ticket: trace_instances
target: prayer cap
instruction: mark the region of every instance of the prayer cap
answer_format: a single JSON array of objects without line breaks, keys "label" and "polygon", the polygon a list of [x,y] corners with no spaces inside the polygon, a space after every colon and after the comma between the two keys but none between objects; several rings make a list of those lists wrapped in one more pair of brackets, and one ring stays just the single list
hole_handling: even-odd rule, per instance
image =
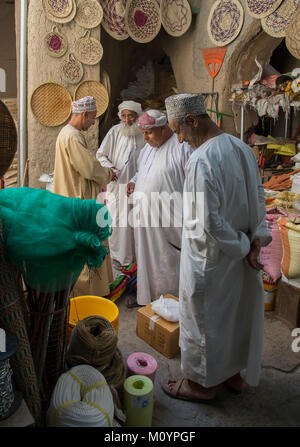
[{"label": "prayer cap", "polygon": [[149,129],[155,127],[159,127],[163,126],[167,124],[167,119],[166,115],[162,112],[158,110],[151,109],[141,114],[143,115],[139,117],[138,122],[138,126],[140,130],[144,130]]},{"label": "prayer cap", "polygon": [[97,111],[95,98],[92,96],[87,96],[75,101],[72,102],[72,113],[75,114],[79,114],[86,111],[89,112]]},{"label": "prayer cap", "polygon": [[168,117],[168,119],[179,119],[184,117],[190,113],[196,115],[202,115],[206,114],[206,110],[204,102],[204,97],[200,94],[180,94],[176,95],[173,95],[165,99],[165,103]]},{"label": "prayer cap", "polygon": [[127,100],[129,101],[123,101],[118,107],[119,112],[118,114],[119,118],[121,118],[121,114],[123,110],[128,110],[136,112],[139,117],[143,112],[142,113],[142,109],[141,104],[134,101],[133,101]]}]

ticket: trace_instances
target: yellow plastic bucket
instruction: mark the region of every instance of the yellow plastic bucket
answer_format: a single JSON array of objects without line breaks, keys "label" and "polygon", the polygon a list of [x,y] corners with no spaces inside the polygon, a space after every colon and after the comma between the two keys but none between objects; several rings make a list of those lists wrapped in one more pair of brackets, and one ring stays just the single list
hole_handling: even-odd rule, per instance
[{"label": "yellow plastic bucket", "polygon": [[70,301],[69,328],[68,335],[70,338],[71,332],[79,320],[81,320],[89,316],[98,315],[107,319],[118,333],[119,321],[119,311],[117,306],[113,302],[108,299],[102,297],[94,296],[80,296],[71,299]]}]

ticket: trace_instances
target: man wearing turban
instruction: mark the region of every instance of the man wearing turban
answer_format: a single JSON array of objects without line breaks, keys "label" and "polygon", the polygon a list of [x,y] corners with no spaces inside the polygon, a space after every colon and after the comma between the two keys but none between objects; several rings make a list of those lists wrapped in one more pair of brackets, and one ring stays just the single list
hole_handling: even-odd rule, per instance
[{"label": "man wearing turban", "polygon": [[111,128],[103,140],[96,154],[98,160],[102,166],[112,169],[115,173],[117,177],[117,181],[111,181],[107,186],[106,201],[106,205],[110,212],[113,222],[113,231],[109,241],[110,251],[114,267],[120,269],[131,264],[135,259],[133,232],[133,228],[128,223],[128,215],[130,208],[127,200],[126,191],[127,184],[136,171],[137,161],[140,151],[144,144],[143,136],[137,125],[137,119],[142,113],[142,109],[139,103],[132,101],[123,101],[118,107],[118,115],[121,122]]},{"label": "man wearing turban", "polygon": [[128,196],[132,195],[133,207],[130,224],[134,226],[134,235],[137,266],[137,297],[136,302],[128,303],[129,307],[136,305],[145,305],[165,294],[172,294],[178,297],[180,252],[181,248],[182,216],[182,194],[185,175],[184,169],[191,152],[189,146],[185,144],[180,144],[168,125],[166,116],[163,112],[156,110],[148,110],[138,120],[139,127],[143,133],[146,144],[141,151],[137,164],[137,172],[127,185],[127,192]]},{"label": "man wearing turban", "polygon": [[[166,106],[169,123],[180,141],[188,141],[194,151],[186,165],[184,193],[190,193],[189,200],[183,203],[184,210],[179,290],[181,367],[184,379],[163,382],[165,392],[178,399],[208,401],[215,397],[218,385],[223,384],[233,392],[241,392],[247,384],[258,386],[263,340],[264,302],[262,280],[260,270],[263,266],[258,261],[260,247],[268,245],[271,239],[266,227],[264,191],[257,168],[257,163],[251,148],[237,138],[224,132],[216,126],[206,113],[203,96],[199,94],[181,94],[166,98]],[[246,369],[244,382],[240,372]]]},{"label": "man wearing turban", "polygon": [[[115,174],[111,169],[100,166],[96,158],[88,150],[86,141],[82,131],[86,131],[95,123],[96,111],[96,103],[95,98],[91,96],[87,96],[72,103],[72,115],[68,124],[61,129],[56,141],[56,145],[54,175],[54,185],[53,192],[68,197],[86,199],[96,199],[101,190],[101,186],[106,184],[116,178]],[[110,294],[109,284],[113,279],[110,259],[108,255],[100,268],[90,270],[85,266],[80,276],[73,289],[72,296],[84,295],[93,295],[104,296]]]}]

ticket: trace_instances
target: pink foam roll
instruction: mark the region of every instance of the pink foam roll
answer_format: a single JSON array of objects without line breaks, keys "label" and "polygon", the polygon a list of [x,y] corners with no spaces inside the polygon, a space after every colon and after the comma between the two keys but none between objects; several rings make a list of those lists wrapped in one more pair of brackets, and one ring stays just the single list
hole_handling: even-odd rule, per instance
[{"label": "pink foam roll", "polygon": [[157,368],[157,363],[155,359],[150,355],[142,352],[137,352],[139,353],[134,353],[129,356],[127,360],[127,377],[134,375],[143,375],[149,378],[154,384],[155,375]]}]

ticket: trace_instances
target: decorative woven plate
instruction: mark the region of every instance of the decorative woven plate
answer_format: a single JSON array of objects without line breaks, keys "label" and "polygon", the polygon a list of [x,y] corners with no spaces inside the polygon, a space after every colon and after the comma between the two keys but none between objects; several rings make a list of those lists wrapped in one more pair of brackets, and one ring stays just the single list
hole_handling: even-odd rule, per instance
[{"label": "decorative woven plate", "polygon": [[244,11],[239,1],[237,0],[218,0],[212,7],[208,20],[207,28],[210,39],[216,46],[226,46],[236,38],[240,32],[243,25],[244,17]]},{"label": "decorative woven plate", "polygon": [[160,9],[156,0],[128,0],[127,3],[125,13],[125,22],[127,30],[131,38],[137,42],[142,43],[146,43],[152,41],[156,37],[160,30],[161,26]]},{"label": "decorative woven plate", "polygon": [[286,36],[286,40],[285,38],[286,45],[289,51],[295,58],[300,59],[300,8],[299,8],[288,26]]},{"label": "decorative woven plate", "polygon": [[123,40],[128,39],[129,35],[126,28],[124,17],[125,16],[126,0],[102,0],[101,3],[103,10],[103,19],[101,23],[106,32],[111,36],[117,40]]},{"label": "decorative woven plate", "polygon": [[253,17],[261,19],[269,15],[275,11],[280,5],[282,2],[282,0],[246,0],[246,5],[249,15]]},{"label": "decorative woven plate", "polygon": [[74,57],[72,53],[69,53],[69,58],[62,63],[60,67],[62,79],[67,82],[73,84],[77,84],[82,79],[83,75],[83,68],[81,62]]},{"label": "decorative woven plate", "polygon": [[101,59],[103,55],[103,48],[101,44],[97,39],[90,37],[90,31],[87,30],[83,36],[78,39],[75,43],[75,53],[77,58],[83,63],[89,65],[94,65],[98,63]]},{"label": "decorative woven plate", "polygon": [[74,94],[74,101],[75,101],[86,96],[93,96],[96,100],[97,111],[96,118],[103,114],[106,110],[108,106],[109,102],[109,97],[107,91],[104,86],[100,82],[92,80],[87,80],[80,83],[76,88]]},{"label": "decorative woven plate", "polygon": [[[76,4],[75,0],[68,0],[72,5],[72,9],[70,13],[70,14],[65,17],[60,17],[56,16],[51,13],[44,7],[44,11],[47,18],[52,21],[57,23],[61,23],[62,24],[71,22],[74,18],[76,14],[77,10]],[[42,0],[44,1],[46,0]]]},{"label": "decorative woven plate", "polygon": [[49,55],[55,57],[59,57],[63,56],[66,52],[68,47],[68,43],[67,38],[64,34],[60,33],[57,27],[54,25],[51,32],[46,35],[44,40],[47,51]]},{"label": "decorative woven plate", "polygon": [[54,127],[63,124],[70,116],[72,109],[72,99],[70,94],[64,86],[53,82],[47,82],[37,87],[32,94],[31,99],[31,109],[36,120],[45,126]]},{"label": "decorative woven plate", "polygon": [[4,103],[0,99],[0,178],[4,175],[9,168],[14,158],[17,148],[17,133],[15,124],[13,119],[8,109]]},{"label": "decorative woven plate", "polygon": [[262,27],[266,33],[272,36],[278,38],[285,37],[287,28],[289,24],[297,10],[300,4],[300,0],[284,0],[278,9],[274,12],[261,20]]},{"label": "decorative woven plate", "polygon": [[73,4],[72,0],[43,0],[43,7],[45,11],[55,17],[62,18],[68,17],[71,13],[73,8]]},{"label": "decorative woven plate", "polygon": [[160,7],[160,15],[162,24],[167,33],[173,36],[177,37],[183,35],[187,31],[191,24],[192,19],[192,15],[191,8],[187,0],[161,0]]},{"label": "decorative woven plate", "polygon": [[79,0],[77,3],[77,13],[75,17],[75,21],[79,26],[90,29],[97,27],[101,23],[103,16],[103,10],[100,4],[95,0]]}]

